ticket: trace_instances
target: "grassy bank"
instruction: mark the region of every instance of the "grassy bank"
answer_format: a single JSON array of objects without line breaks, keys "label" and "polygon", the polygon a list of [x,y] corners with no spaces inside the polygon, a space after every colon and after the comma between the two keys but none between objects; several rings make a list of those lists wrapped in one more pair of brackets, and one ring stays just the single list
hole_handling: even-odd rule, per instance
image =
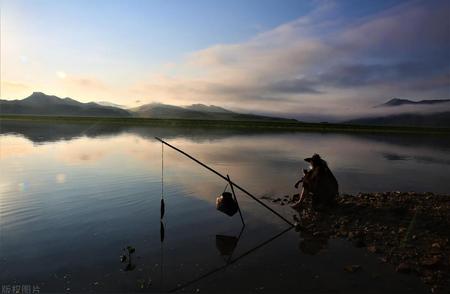
[{"label": "grassy bank", "polygon": [[140,118],[134,117],[89,117],[67,116],[43,116],[21,115],[0,115],[0,121],[23,121],[36,122],[59,123],[106,124],[138,126],[180,127],[195,128],[216,128],[239,129],[256,129],[273,130],[296,131],[338,132],[393,133],[450,134],[450,128],[413,127],[393,126],[358,125],[350,124],[322,123],[309,123],[293,121],[272,121],[268,120],[252,121],[234,121],[212,120],[169,119]]}]

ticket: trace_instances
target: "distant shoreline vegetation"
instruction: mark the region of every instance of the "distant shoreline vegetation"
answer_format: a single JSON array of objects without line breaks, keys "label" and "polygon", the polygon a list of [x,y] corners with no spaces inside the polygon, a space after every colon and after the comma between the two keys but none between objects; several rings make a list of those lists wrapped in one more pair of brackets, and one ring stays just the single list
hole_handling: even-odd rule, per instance
[{"label": "distant shoreline vegetation", "polygon": [[20,121],[56,123],[111,124],[119,125],[140,126],[174,127],[195,128],[211,128],[234,129],[243,129],[293,131],[335,132],[360,132],[365,133],[369,132],[382,133],[409,133],[432,134],[450,134],[450,128],[446,127],[442,128],[428,127],[390,126],[367,125],[355,124],[327,123],[328,122],[317,123],[309,123],[297,121],[281,120],[241,120],[212,120],[190,119],[171,119],[151,118],[129,117],[105,117],[83,116],[56,116],[34,115],[0,115],[0,128],[1,126],[1,121]]}]

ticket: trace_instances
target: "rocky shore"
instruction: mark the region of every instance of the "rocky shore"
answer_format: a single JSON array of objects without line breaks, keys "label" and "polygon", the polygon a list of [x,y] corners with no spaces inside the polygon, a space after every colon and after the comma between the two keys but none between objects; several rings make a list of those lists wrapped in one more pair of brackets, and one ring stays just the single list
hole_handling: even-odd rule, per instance
[{"label": "rocky shore", "polygon": [[[450,265],[450,195],[438,195],[430,193],[398,192],[388,192],[386,193],[362,193],[355,195],[339,195],[336,207],[322,211],[314,211],[311,207],[311,203],[306,201],[293,218],[297,225],[296,229],[304,235],[309,235],[317,239],[340,238],[345,238],[352,242],[357,247],[365,247],[369,252],[378,256],[380,262],[393,264],[396,268],[397,272],[418,275],[429,288],[432,293],[450,293],[449,273]],[[282,205],[292,204],[295,200],[287,196],[272,200],[272,202]],[[360,270],[365,265],[351,265],[343,269],[349,272]]]}]

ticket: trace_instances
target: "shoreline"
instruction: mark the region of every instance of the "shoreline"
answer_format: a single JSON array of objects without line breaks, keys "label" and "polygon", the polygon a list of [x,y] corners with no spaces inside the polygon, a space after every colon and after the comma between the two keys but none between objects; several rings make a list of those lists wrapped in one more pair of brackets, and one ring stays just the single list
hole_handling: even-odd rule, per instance
[{"label": "shoreline", "polygon": [[[376,255],[381,262],[393,265],[399,273],[417,275],[429,288],[432,293],[447,293],[450,289],[450,244],[449,240],[450,216],[450,195],[429,193],[397,192],[361,193],[356,195],[342,194],[337,199],[337,206],[328,210],[319,212],[312,210],[309,198],[292,218],[297,223],[296,228],[303,236],[321,240],[332,238],[348,239],[357,248],[366,248],[369,253]],[[294,202],[284,195],[283,199],[279,198],[271,200],[273,204],[288,205]],[[344,269],[350,273],[358,270],[365,265],[352,265]]]},{"label": "shoreline", "polygon": [[174,127],[193,128],[239,129],[244,129],[280,131],[302,131],[325,132],[392,133],[402,133],[432,135],[437,134],[450,135],[450,128],[417,127],[397,126],[363,125],[335,123],[311,123],[296,121],[259,120],[255,121],[248,120],[244,121],[220,120],[203,120],[181,119],[163,119],[149,118],[127,117],[88,117],[66,116],[50,116],[28,115],[0,115],[0,121],[49,122],[75,124],[98,124],[117,125],[140,126]]}]

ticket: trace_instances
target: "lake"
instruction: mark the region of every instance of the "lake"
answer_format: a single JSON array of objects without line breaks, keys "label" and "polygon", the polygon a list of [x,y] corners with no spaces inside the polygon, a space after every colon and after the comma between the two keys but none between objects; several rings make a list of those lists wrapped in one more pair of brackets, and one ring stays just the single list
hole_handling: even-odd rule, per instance
[{"label": "lake", "polygon": [[[417,277],[396,273],[393,267],[379,262],[376,256],[343,240],[312,240],[288,228],[285,222],[239,191],[237,195],[246,225],[243,231],[239,215],[229,217],[215,210],[215,199],[227,188],[223,180],[191,160],[153,139],[158,136],[221,172],[252,193],[291,221],[295,211],[286,206],[278,206],[263,198],[275,198],[299,193],[293,186],[307,164],[302,160],[316,152],[323,156],[339,181],[341,193],[392,191],[408,191],[446,193],[450,192],[450,137],[404,134],[369,134],[294,132],[273,132],[233,130],[136,127],[77,124],[57,124],[2,121],[0,143],[0,223],[1,235],[0,266],[0,285],[28,285],[43,292],[166,292],[170,291],[219,292],[359,292],[376,293],[384,291],[425,293],[426,289]],[[164,236],[161,236],[160,205],[162,195],[165,201]],[[364,270],[348,274],[342,269],[348,264],[361,264]],[[129,255],[123,249],[132,246],[136,251]],[[127,260],[121,263],[120,256],[124,254]],[[314,250],[303,250],[308,246]]]}]

